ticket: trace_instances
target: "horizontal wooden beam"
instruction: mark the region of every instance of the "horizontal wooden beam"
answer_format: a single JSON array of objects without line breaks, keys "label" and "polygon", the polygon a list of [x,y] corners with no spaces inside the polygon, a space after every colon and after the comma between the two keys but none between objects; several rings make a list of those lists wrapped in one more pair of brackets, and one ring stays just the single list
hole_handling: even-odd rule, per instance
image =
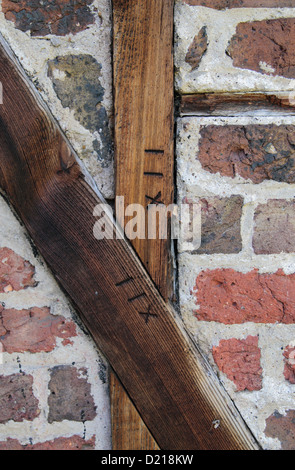
[{"label": "horizontal wooden beam", "polygon": [[159,448],[140,416],[122,385],[114,373],[111,371],[109,378],[112,430],[112,448],[114,451],[125,450],[153,450],[151,451],[159,450]]},{"label": "horizontal wooden beam", "polygon": [[259,93],[213,93],[185,94],[180,96],[179,112],[181,116],[188,116],[192,115],[201,116],[229,116],[243,113],[244,117],[248,112],[252,113],[258,111],[267,115],[271,113],[286,114],[295,114],[295,96],[294,92],[288,93],[269,94]]},{"label": "horizontal wooden beam", "polygon": [[3,103],[0,107],[0,185],[23,222],[44,259],[69,297],[97,345],[103,352],[120,379],[144,421],[162,449],[174,450],[207,449],[258,449],[257,445],[238,412],[209,366],[187,335],[177,315],[166,304],[128,242],[124,239],[110,239],[116,228],[111,216],[105,216],[105,239],[99,240],[93,236],[93,229],[99,212],[96,208],[103,200],[87,179],[75,155],[39,97],[28,82],[1,38],[0,45],[0,81],[3,86]]}]

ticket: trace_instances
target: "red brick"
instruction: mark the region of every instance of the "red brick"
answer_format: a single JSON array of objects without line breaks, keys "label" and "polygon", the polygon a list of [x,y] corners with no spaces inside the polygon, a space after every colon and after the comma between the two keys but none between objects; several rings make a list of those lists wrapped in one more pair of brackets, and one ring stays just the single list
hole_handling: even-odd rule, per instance
[{"label": "red brick", "polygon": [[213,357],[218,367],[228,378],[234,382],[238,391],[246,390],[251,391],[260,390],[262,387],[262,369],[260,365],[261,354],[258,345],[258,337],[249,336],[245,339],[241,340],[234,338],[227,340],[221,340],[218,346],[212,348]]},{"label": "red brick", "polygon": [[281,450],[295,450],[295,410],[287,410],[285,416],[276,411],[270,416],[266,420],[265,436],[277,439],[281,442]]},{"label": "red brick", "polygon": [[6,19],[14,22],[17,29],[24,31],[31,31],[31,36],[45,36],[49,34],[54,34],[59,36],[63,36],[69,33],[76,33],[85,30],[89,24],[94,23],[94,17],[89,7],[93,2],[93,0],[44,0],[41,2],[38,0],[2,0],[2,10]]},{"label": "red brick", "polygon": [[[237,26],[236,33],[233,37],[227,50],[228,55],[233,59],[233,65],[240,68],[253,70],[265,74],[277,75],[291,78],[295,78],[295,18],[282,18],[278,19],[241,23]],[[274,72],[266,72],[263,63],[272,68]]]},{"label": "red brick", "polygon": [[0,423],[3,424],[11,420],[18,422],[21,422],[25,420],[32,421],[41,413],[38,407],[38,401],[34,396],[32,388],[33,382],[33,377],[29,375],[19,374],[14,374],[9,376],[0,376]]},{"label": "red brick", "polygon": [[255,214],[255,226],[253,238],[253,246],[255,254],[262,254],[291,253],[295,252],[295,239],[294,235],[295,219],[295,202],[292,200],[269,200],[266,204],[262,204],[257,207]]},{"label": "red brick", "polygon": [[51,441],[47,441],[43,443],[39,443],[32,445],[22,445],[15,439],[11,439],[9,438],[5,441],[0,442],[0,451],[5,450],[15,451],[24,450],[34,451],[47,450],[95,450],[95,436],[88,440],[87,441],[77,435],[68,438],[62,437]]},{"label": "red brick", "polygon": [[9,438],[5,441],[0,441],[0,451],[16,451],[23,450],[23,446],[20,444],[18,440]]},{"label": "red brick", "polygon": [[247,273],[241,273],[231,269],[203,270],[197,277],[195,286],[192,292],[196,299],[196,303],[200,308],[194,312],[199,321],[213,321],[228,324],[241,324],[246,322],[261,323],[272,323],[295,324],[295,274],[286,275],[282,270],[278,270],[275,274],[261,274],[255,269]]},{"label": "red brick", "polygon": [[23,310],[5,309],[0,306],[0,341],[3,347],[4,352],[12,353],[15,352],[29,352],[33,353],[44,352],[50,352],[56,347],[56,338],[63,338],[67,345],[70,338],[77,335],[75,325],[72,321],[68,321],[63,317],[50,314],[50,309],[46,307],[42,308],[35,307],[28,310]]},{"label": "red brick", "polygon": [[49,385],[49,389],[51,393],[48,399],[49,409],[49,414],[48,419],[49,423],[58,422],[65,420],[76,421],[82,422],[95,419],[96,413],[96,407],[91,392],[91,386],[87,379],[87,372],[85,368],[78,369],[74,367],[66,366],[59,366],[52,369],[51,373],[51,377]]},{"label": "red brick", "polygon": [[186,55],[185,60],[190,65],[192,69],[190,70],[195,70],[199,65],[201,61],[203,56],[207,50],[208,44],[208,39],[206,27],[203,27],[199,32],[194,38],[190,46]]},{"label": "red brick", "polygon": [[30,446],[26,446],[26,450],[34,450],[38,451],[43,450],[95,450],[95,436],[88,440],[85,440],[79,436],[76,435],[69,438],[58,438],[52,441],[48,441],[44,443],[41,443]]},{"label": "red brick", "polygon": [[229,8],[253,8],[258,7],[271,8],[294,7],[294,0],[182,0],[189,5],[203,6],[220,10]]},{"label": "red brick", "polygon": [[285,379],[291,383],[291,384],[295,384],[295,347],[293,346],[287,346],[284,351],[283,355],[285,359],[284,375]]},{"label": "red brick", "polygon": [[212,125],[202,127],[200,133],[201,137],[199,145],[199,153],[198,158],[203,168],[212,173],[233,178],[237,175],[250,180],[254,183],[260,183],[266,180],[273,180],[281,182],[295,183],[295,152],[294,148],[295,140],[295,126],[279,126],[272,124],[270,125],[252,125],[240,126],[234,125],[224,126]]},{"label": "red brick", "polygon": [[33,278],[35,272],[35,268],[27,261],[25,260],[9,248],[3,247],[5,248],[0,248],[0,293],[14,291],[19,291],[25,288],[34,286],[37,284]]}]

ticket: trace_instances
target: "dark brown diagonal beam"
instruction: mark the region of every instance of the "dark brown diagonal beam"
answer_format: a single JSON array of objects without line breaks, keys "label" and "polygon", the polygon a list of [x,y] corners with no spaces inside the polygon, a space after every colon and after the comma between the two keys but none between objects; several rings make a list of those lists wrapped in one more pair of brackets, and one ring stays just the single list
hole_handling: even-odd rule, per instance
[{"label": "dark brown diagonal beam", "polygon": [[[130,246],[125,240],[104,239],[98,241],[93,235],[93,227],[96,219],[93,215],[94,208],[102,201],[86,180],[70,148],[47,111],[23,77],[20,70],[9,55],[1,39],[0,54],[0,78],[4,92],[4,104],[0,106],[0,185],[23,221],[36,245],[76,308],[77,312],[119,377],[145,422],[162,449],[253,449],[257,447],[248,429],[212,371],[186,335],[175,314],[168,308]],[[111,235],[114,230],[113,220],[108,219],[106,223],[106,234]],[[141,313],[149,310],[155,315],[147,324]],[[211,424],[217,419],[221,422],[218,427]],[[132,277],[133,282],[121,283]],[[136,297],[136,301],[127,301]]]}]

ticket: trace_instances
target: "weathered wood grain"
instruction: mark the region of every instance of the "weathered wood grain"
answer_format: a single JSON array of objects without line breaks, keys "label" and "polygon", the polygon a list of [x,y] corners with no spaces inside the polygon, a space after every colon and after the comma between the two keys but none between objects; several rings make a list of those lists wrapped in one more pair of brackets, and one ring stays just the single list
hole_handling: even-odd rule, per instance
[{"label": "weathered wood grain", "polygon": [[192,115],[203,116],[233,116],[242,114],[246,115],[248,111],[252,114],[258,111],[260,115],[280,114],[295,114],[295,104],[294,93],[265,94],[261,93],[201,93],[197,94],[180,95],[179,111],[181,116],[188,116]]},{"label": "weathered wood grain", "polygon": [[110,376],[110,386],[111,408],[112,430],[112,447],[114,451],[121,450],[159,450],[159,448],[148,429],[144,423],[125,390],[115,374],[111,371]]},{"label": "weathered wood grain", "polygon": [[[0,184],[56,278],[68,295],[89,332],[114,369],[141,415],[162,449],[256,449],[257,445],[241,417],[209,366],[186,334],[176,314],[166,304],[131,247],[126,240],[107,239],[97,240],[93,235],[93,227],[95,222],[94,209],[101,201],[100,196],[89,184],[74,154],[44,105],[28,84],[1,40],[0,49],[0,80],[3,86],[3,103],[0,107]],[[105,226],[105,234],[110,236],[114,231],[114,221],[108,216]],[[147,312],[154,314],[147,321]],[[212,425],[218,420],[219,426]]]},{"label": "weathered wood grain", "polygon": [[[127,2],[115,0],[113,4],[114,46],[113,64],[114,68],[115,132],[116,164],[116,196],[124,196],[126,208],[128,204],[141,204],[145,209],[144,227],[142,231],[147,232],[148,214],[148,204],[172,203],[174,190],[173,179],[174,158],[173,149],[174,102],[173,63],[172,51],[173,45],[173,24],[174,0],[131,0]],[[112,377],[111,397],[112,405],[112,423],[113,449],[154,450],[158,448],[117,378]],[[172,279],[170,249],[170,240],[150,240],[146,237],[142,240],[136,239],[131,242],[147,270],[166,300],[172,292]]]},{"label": "weathered wood grain", "polygon": [[[173,170],[174,166],[174,110],[173,93],[174,77],[172,47],[173,49],[173,0],[114,0],[113,5],[114,39],[114,89],[115,123],[116,175],[116,195],[124,195],[126,208],[129,204],[139,203],[146,208],[158,194],[161,202],[167,205],[173,202],[174,182]],[[137,239],[133,241],[133,246],[165,299],[167,299],[172,290],[169,260],[170,242],[169,238],[165,240],[155,240]]]}]

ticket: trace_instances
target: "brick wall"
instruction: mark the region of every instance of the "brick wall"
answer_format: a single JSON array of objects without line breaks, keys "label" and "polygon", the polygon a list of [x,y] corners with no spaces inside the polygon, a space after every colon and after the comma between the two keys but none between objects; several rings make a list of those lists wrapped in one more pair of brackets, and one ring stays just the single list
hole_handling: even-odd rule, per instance
[{"label": "brick wall", "polygon": [[0,416],[0,449],[106,449],[110,448],[110,423],[107,366],[105,359],[97,350],[88,334],[81,328],[74,312],[27,236],[25,231],[2,198],[0,198],[1,225],[0,230]]},{"label": "brick wall", "polygon": [[[295,449],[294,405],[295,341],[295,210],[294,201],[295,113],[282,108],[254,109],[246,104],[233,108],[230,104],[213,112],[182,114],[177,121],[177,177],[179,202],[199,203],[201,207],[202,242],[200,248],[192,252],[179,252],[180,307],[183,320],[212,364],[220,379],[252,431],[264,449]],[[295,87],[295,2],[272,0],[179,0],[176,1],[175,24],[176,89],[179,94],[196,93],[249,93],[272,94],[292,100]]]},{"label": "brick wall", "polygon": [[[0,450],[90,450],[111,448],[109,391],[108,386],[108,365],[80,323],[73,309],[61,291],[20,223],[0,195],[0,444]],[[110,2],[106,0],[39,2],[25,0],[18,2],[3,0],[0,9],[0,30],[74,147],[79,157],[90,173],[95,183],[106,198],[113,198],[113,165],[111,124],[112,116],[110,42],[111,44]]]}]

